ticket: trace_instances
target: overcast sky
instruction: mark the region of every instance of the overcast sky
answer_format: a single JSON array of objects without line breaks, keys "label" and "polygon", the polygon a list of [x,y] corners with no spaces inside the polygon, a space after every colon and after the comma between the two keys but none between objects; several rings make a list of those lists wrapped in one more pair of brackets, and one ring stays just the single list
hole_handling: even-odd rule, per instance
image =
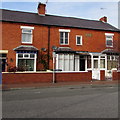
[{"label": "overcast sky", "polygon": [[[111,0],[106,0],[99,2],[95,0],[85,0],[90,2],[80,2],[83,0],[74,0],[74,3],[73,0],[68,0],[72,2],[67,2],[67,0],[65,0],[62,2],[64,0],[56,0],[58,2],[54,2],[55,0],[48,0],[46,11],[47,14],[49,14],[63,16],[69,16],[81,18],[85,19],[96,20],[100,20],[98,19],[104,16],[107,16],[108,18],[108,23],[112,24],[113,26],[118,27],[118,0],[112,0],[112,2],[108,2]],[[6,9],[21,11],[32,12],[37,12],[37,8],[38,2],[37,0],[32,0],[28,2],[29,1],[25,0],[22,2],[15,0],[3,0],[1,8]],[[41,2],[45,3],[46,0],[39,0],[39,2]]]}]

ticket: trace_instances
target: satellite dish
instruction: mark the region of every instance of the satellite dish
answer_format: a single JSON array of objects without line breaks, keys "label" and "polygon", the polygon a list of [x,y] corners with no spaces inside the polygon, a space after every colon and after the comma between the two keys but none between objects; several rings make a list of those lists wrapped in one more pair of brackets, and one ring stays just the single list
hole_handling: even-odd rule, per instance
[{"label": "satellite dish", "polygon": [[45,52],[46,50],[46,48],[41,48],[41,50]]},{"label": "satellite dish", "polygon": [[56,46],[52,46],[52,49],[55,50],[58,48]]}]

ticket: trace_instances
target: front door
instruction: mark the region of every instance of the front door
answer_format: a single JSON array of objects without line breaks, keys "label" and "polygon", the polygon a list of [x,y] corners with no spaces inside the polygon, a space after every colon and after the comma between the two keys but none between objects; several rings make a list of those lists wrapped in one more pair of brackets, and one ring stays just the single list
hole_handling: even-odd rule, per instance
[{"label": "front door", "polygon": [[84,56],[81,56],[80,59],[80,71],[85,71],[85,60]]},{"label": "front door", "polygon": [[99,56],[93,56],[93,64],[92,75],[92,79],[100,80],[100,67],[99,62],[100,64],[99,60]]}]

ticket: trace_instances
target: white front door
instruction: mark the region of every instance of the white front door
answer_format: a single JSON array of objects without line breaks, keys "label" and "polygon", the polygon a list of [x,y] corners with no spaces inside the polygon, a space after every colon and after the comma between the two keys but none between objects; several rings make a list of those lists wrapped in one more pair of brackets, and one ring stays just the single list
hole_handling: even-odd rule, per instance
[{"label": "white front door", "polygon": [[93,66],[92,75],[92,79],[95,79],[100,80],[100,73],[99,62],[99,58],[93,58]]}]

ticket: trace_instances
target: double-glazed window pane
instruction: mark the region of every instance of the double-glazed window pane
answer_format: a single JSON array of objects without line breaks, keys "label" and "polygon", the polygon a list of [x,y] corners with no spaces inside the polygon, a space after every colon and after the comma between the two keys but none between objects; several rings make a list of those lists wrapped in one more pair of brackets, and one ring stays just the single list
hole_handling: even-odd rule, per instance
[{"label": "double-glazed window pane", "polygon": [[80,41],[80,37],[77,37],[77,44],[81,44]]},{"label": "double-glazed window pane", "polygon": [[107,46],[110,47],[108,46],[112,47],[113,45],[113,36],[106,36],[106,46]]},{"label": "double-glazed window pane", "polygon": [[98,60],[94,60],[94,68],[98,68]]},{"label": "double-glazed window pane", "polygon": [[112,40],[107,40],[107,46],[112,46]]},{"label": "double-glazed window pane", "polygon": [[34,60],[33,59],[29,60],[31,59],[19,59],[18,62],[18,67],[19,71],[34,71]]},{"label": "double-glazed window pane", "polygon": [[67,32],[63,33],[65,34],[65,44],[68,44],[68,33]]},{"label": "double-glazed window pane", "polygon": [[28,29],[22,29],[22,43],[32,43],[32,30]]},{"label": "double-glazed window pane", "polygon": [[34,54],[30,54],[30,58],[34,58],[36,56]]},{"label": "double-glazed window pane", "polygon": [[63,41],[64,37],[63,36],[63,32],[60,32],[60,44],[61,44],[65,43]]},{"label": "double-glazed window pane", "polygon": [[100,68],[105,68],[105,59],[101,59],[100,62]]},{"label": "double-glazed window pane", "polygon": [[76,45],[82,45],[82,36],[77,36],[76,39]]},{"label": "double-glazed window pane", "polygon": [[23,54],[18,54],[18,58],[23,58]]}]

